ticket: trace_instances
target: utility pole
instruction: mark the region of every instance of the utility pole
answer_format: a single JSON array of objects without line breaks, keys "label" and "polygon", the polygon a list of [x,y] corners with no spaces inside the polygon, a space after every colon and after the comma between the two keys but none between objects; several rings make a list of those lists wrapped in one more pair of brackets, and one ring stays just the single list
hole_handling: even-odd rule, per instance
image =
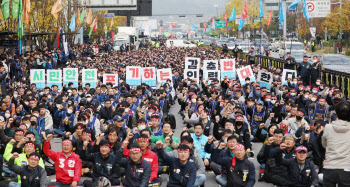
[{"label": "utility pole", "polygon": [[286,7],[287,9],[286,4],[286,0],[284,0],[282,1],[283,5],[282,3],[283,9],[283,15],[284,13],[283,17],[284,15],[283,30],[283,38],[285,41],[287,37],[286,36],[287,33],[286,32],[287,23],[286,12]]},{"label": "utility pole", "polygon": [[[343,52],[342,51],[342,17],[341,16],[343,15],[340,15],[340,32],[339,30],[340,38],[339,36],[340,40],[340,44],[339,53]],[[342,0],[340,0],[340,12],[342,8]]]}]

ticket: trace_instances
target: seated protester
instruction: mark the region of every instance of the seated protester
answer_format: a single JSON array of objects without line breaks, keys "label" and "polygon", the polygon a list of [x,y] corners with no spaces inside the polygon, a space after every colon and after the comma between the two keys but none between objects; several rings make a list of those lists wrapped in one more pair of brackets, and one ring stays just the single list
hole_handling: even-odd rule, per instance
[{"label": "seated protester", "polygon": [[255,183],[255,168],[253,163],[248,160],[249,159],[245,157],[245,147],[241,144],[237,144],[234,149],[234,157],[222,157],[218,160],[218,164],[225,166],[227,178],[227,186],[238,186],[253,187]]},{"label": "seated protester", "polygon": [[[24,148],[24,152],[19,154],[20,155],[18,157],[14,159],[14,164],[18,166],[27,165],[28,165],[28,156],[33,153],[35,153],[35,147],[34,143],[30,142],[26,142]],[[7,144],[6,149],[4,155],[4,159],[8,161],[14,156],[12,155],[16,153],[18,154],[17,152],[11,153],[15,140],[13,139]],[[44,169],[45,169],[45,166],[43,161],[40,157],[39,165]],[[18,176],[18,182],[20,185],[21,181],[21,176]],[[15,183],[14,185],[16,185]]]},{"label": "seated protester", "polygon": [[[91,139],[91,131],[87,129],[85,129],[82,131],[82,135],[81,139],[77,139],[72,141],[73,148],[73,152],[78,155],[79,155],[81,159],[83,155],[86,154],[86,150],[89,152],[93,152],[93,149],[94,143]],[[82,168],[86,170],[94,168],[93,167],[93,163],[89,161],[82,159]]]},{"label": "seated protester", "polygon": [[[113,117],[113,122],[112,126],[116,128],[116,130],[118,133],[118,137],[120,142],[121,142],[126,138],[127,134],[127,128],[122,126],[124,125],[123,124],[124,120],[121,116],[117,115]],[[110,127],[109,125],[108,129]]]},{"label": "seated protester", "polygon": [[201,123],[198,123],[194,125],[194,132],[196,133],[191,133],[191,137],[193,138],[194,142],[194,146],[197,150],[199,154],[200,154],[202,159],[205,160],[206,158],[207,162],[210,157],[210,154],[205,152],[204,148],[206,144],[208,141],[208,137],[203,134],[204,131],[203,126]]},{"label": "seated protester", "polygon": [[[137,123],[137,126],[133,128],[132,132],[133,132],[135,140],[136,139],[137,139],[139,135],[139,132],[144,129],[146,129],[146,121],[144,119],[140,119]],[[148,127],[147,129],[149,130]]]},{"label": "seated protester", "polygon": [[[221,173],[221,166],[217,164],[217,161],[220,155],[221,151],[220,147],[218,145],[222,143],[227,143],[227,138],[231,136],[232,136],[232,132],[230,129],[226,129],[223,134],[222,138],[219,140],[214,140],[214,137],[209,135],[207,144],[205,146],[205,152],[212,154],[209,160],[210,162],[209,166],[212,171],[217,175],[220,175]],[[213,140],[215,142],[213,144]]]},{"label": "seated protester", "polygon": [[[267,111],[265,111],[263,100],[262,102],[261,100],[257,102],[256,106],[251,109],[247,109],[247,112],[251,117],[252,115],[251,124],[250,126],[251,128],[252,135],[255,135],[260,123],[266,123],[264,122],[268,119],[268,115],[269,116]],[[267,133],[264,129],[262,132],[262,134],[266,134]]]},{"label": "seated protester", "polygon": [[[149,149],[149,139],[148,135],[144,134],[141,134],[137,139],[137,143],[140,147],[142,154],[142,158],[148,162],[151,166],[152,171],[149,183],[159,183],[160,186],[161,180],[162,179],[158,178],[158,156],[153,152]],[[130,151],[127,147],[129,141],[133,136],[132,132],[131,134],[130,132],[127,137],[124,141],[126,142],[122,144],[121,148],[125,149],[124,150],[123,154],[125,157],[129,157],[130,155]]]},{"label": "seated protester", "polygon": [[53,161],[58,164],[55,164],[56,176],[56,182],[50,182],[49,181],[48,186],[75,186],[80,183],[82,168],[82,162],[78,154],[73,153],[72,150],[73,146],[71,141],[69,140],[64,140],[62,143],[62,152],[56,152],[50,149],[50,142],[54,135],[50,134],[46,136],[46,140],[44,144],[44,153]]},{"label": "seated protester", "polygon": [[86,126],[82,123],[77,123],[75,126],[75,131],[72,135],[71,132],[66,132],[64,135],[64,139],[77,140],[78,140],[82,139],[83,133],[82,133],[85,128],[86,130]]},{"label": "seated protester", "polygon": [[68,105],[67,110],[68,111],[63,110],[64,106],[62,105],[60,105],[58,109],[56,111],[54,115],[54,117],[61,120],[60,127],[57,129],[53,129],[54,133],[62,136],[64,131],[68,130],[66,129],[69,128],[73,128],[73,124],[75,117],[74,110],[74,106],[72,105]]},{"label": "seated protester", "polygon": [[[125,181],[123,181],[123,186],[128,187],[133,187],[137,186],[142,187],[148,187],[150,180],[152,170],[151,166],[146,160],[142,158],[142,154],[140,146],[136,144],[134,144],[130,146],[130,151],[129,155],[131,155],[127,158],[123,157],[124,148],[120,148],[117,152],[116,157],[117,157],[116,161],[121,167],[125,168]],[[128,142],[125,140],[123,143],[125,148],[127,146]]]},{"label": "seated protester", "polygon": [[[203,161],[201,157],[197,152],[196,148],[193,147],[193,138],[189,136],[182,136],[181,138],[181,142],[180,146],[182,145],[186,145],[189,147],[190,151],[189,162],[192,162],[195,166],[197,170],[195,184],[194,182],[194,186],[200,186],[204,184],[206,180],[205,171],[205,166]],[[170,152],[166,152],[166,146],[167,140],[166,140],[163,145],[164,153],[165,151],[168,156],[178,158],[178,154],[179,156],[178,150],[174,150]],[[209,167],[209,162],[208,165]]]},{"label": "seated protester", "polygon": [[121,117],[125,120],[124,122],[126,127],[132,128],[132,119],[133,115],[131,111],[130,110],[130,104],[126,101],[122,101],[118,106],[118,111],[120,112],[118,112]]},{"label": "seated protester", "polygon": [[324,98],[320,98],[319,97],[318,102],[310,102],[310,99],[308,103],[307,101],[307,106],[309,110],[310,121],[311,120],[319,120],[326,121],[326,120],[330,114],[328,110],[330,110],[329,109],[326,104],[326,102]]},{"label": "seated protester", "polygon": [[151,131],[153,137],[154,136],[162,136],[163,133],[162,128],[162,123],[160,123],[160,119],[158,114],[157,113],[153,113],[151,117],[151,122],[148,123],[149,130]]},{"label": "seated protester", "polygon": [[[111,149],[111,146],[107,140],[100,140],[99,145],[99,152],[93,153],[91,153],[85,146],[85,141],[84,144],[84,148],[83,148],[86,152],[82,155],[82,159],[90,161],[94,163],[92,175],[92,180],[87,180],[83,181],[84,187],[88,187],[97,186],[98,180],[99,182],[100,177],[104,177],[108,179],[111,183],[111,185],[120,185],[120,167],[116,163],[117,157],[113,154],[110,153]],[[103,136],[96,135],[99,137],[103,138]]]},{"label": "seated protester", "polygon": [[[275,142],[276,140],[272,137],[270,137],[266,147],[265,145],[264,150],[264,157],[267,159],[271,158],[275,158],[276,161],[275,166],[276,167],[274,171],[270,177],[271,182],[275,185],[281,186],[285,185],[285,180],[282,179],[287,178],[288,178],[288,174],[287,167],[284,166],[279,163],[276,159],[277,153],[279,152],[280,148],[277,144],[278,144],[278,139],[276,143]],[[295,140],[292,134],[286,134],[283,139],[281,146],[283,143],[286,147],[287,148],[282,150],[285,159],[290,159],[295,157],[295,150],[294,152],[295,146]],[[268,183],[269,181],[264,180]]]},{"label": "seated protester", "polygon": [[[35,129],[33,124],[31,124],[32,128],[33,128],[38,132],[39,136],[40,136],[42,131],[45,132],[45,118],[40,117],[40,118],[39,120],[40,108],[38,107],[36,107],[32,109],[32,114],[31,121],[34,121],[34,120],[32,120],[32,117],[35,116],[36,120],[35,119],[36,122],[35,127],[36,127]],[[45,106],[44,107],[45,109]]]},{"label": "seated protester", "polygon": [[[43,149],[43,143],[41,144],[36,144],[35,141],[36,141],[35,136],[33,132],[27,131],[25,134],[25,138],[22,138],[28,141],[26,142],[31,142],[35,144],[35,152],[37,152],[40,156],[41,154],[41,157],[45,157],[46,155],[44,156]],[[24,148],[23,151],[21,153],[25,152],[24,151]]]},{"label": "seated protester", "polygon": [[[111,150],[112,154],[116,155],[117,151],[120,149],[121,145],[121,144],[118,137],[118,132],[116,128],[115,127],[111,127],[106,131],[107,135],[107,140],[110,145],[111,145]],[[104,139],[104,133],[103,133],[99,135],[96,135],[96,140],[95,144],[93,148],[93,152],[98,152],[100,147],[99,146],[100,141]]]},{"label": "seated protester", "polygon": [[44,104],[40,104],[39,107],[40,110],[38,120],[38,126],[40,125],[42,131],[45,131],[48,135],[48,133],[52,133],[53,129],[53,120],[49,110],[46,109],[46,105]]},{"label": "seated protester", "polygon": [[[39,136],[37,131],[33,128],[31,128],[31,122],[29,117],[23,117],[22,120],[21,125],[20,123],[19,129],[22,129],[24,132],[25,133],[28,131],[33,132],[35,136],[36,140],[35,144],[41,144],[40,136]],[[10,128],[9,127],[5,127],[5,131],[6,135],[13,137],[15,136],[15,129],[13,130]],[[2,118],[3,119],[1,115],[0,117],[0,123]],[[35,123],[34,121],[33,123]]]},{"label": "seated protester", "polygon": [[302,146],[297,147],[295,150],[296,157],[294,158],[287,158],[283,157],[283,150],[286,149],[286,145],[281,143],[280,147],[280,151],[277,152],[276,159],[277,162],[287,167],[288,169],[288,177],[286,178],[280,178],[280,180],[285,180],[284,185],[291,186],[299,187],[310,186],[318,186],[319,182],[317,172],[316,172],[314,164],[310,161],[306,159],[308,154],[307,155],[308,151],[306,147]]},{"label": "seated protester", "polygon": [[[24,136],[24,130],[20,129],[16,129],[15,131],[15,135],[14,138],[15,142],[14,142],[12,147],[11,148],[11,152],[9,153],[19,152],[17,153],[22,153],[22,152],[24,145],[27,141],[27,140]],[[4,158],[9,161],[10,157],[6,157],[4,154]],[[9,144],[7,142],[6,148]],[[5,147],[5,151],[6,153],[6,149]]]},{"label": "seated protester", "polygon": [[[148,136],[149,140],[149,149],[154,152],[156,152],[156,144],[151,141],[151,134],[150,130],[146,128],[146,129],[141,130],[139,133],[140,134],[144,134]],[[174,141],[173,141],[176,145],[177,143],[177,147],[175,148],[177,148],[179,144]]]},{"label": "seated protester", "polygon": [[262,129],[266,128],[265,127],[265,124],[263,123],[262,122],[259,126],[259,127],[255,136],[259,142],[263,142],[263,144],[267,143],[269,137],[273,137],[274,136],[274,132],[277,128],[278,130],[278,125],[274,123],[270,125],[267,129],[268,134],[261,134]]},{"label": "seated protester", "polygon": [[99,113],[99,117],[100,119],[104,119],[106,121],[113,119],[112,112],[113,114],[113,111],[111,106],[111,102],[108,98],[106,101],[105,99],[104,106],[100,108]]},{"label": "seated protester", "polygon": [[194,125],[195,122],[197,122],[195,121],[199,119],[199,116],[204,109],[204,105],[199,105],[198,104],[197,111],[192,113],[190,117],[189,114],[190,116],[190,111],[189,111],[190,109],[188,105],[185,109],[185,117],[184,122],[191,124],[189,125]]},{"label": "seated protester", "polygon": [[159,158],[163,160],[164,164],[168,165],[169,167],[169,177],[168,186],[180,186],[193,187],[195,183],[197,170],[195,166],[192,162],[189,161],[190,153],[190,149],[187,145],[183,145],[181,144],[178,149],[178,158],[168,156],[162,148],[162,143],[163,142],[159,141],[155,144],[157,144]]},{"label": "seated protester", "polygon": [[[274,131],[273,135],[270,135],[267,140],[266,143],[264,143],[257,156],[257,161],[258,161],[260,165],[259,174],[259,181],[264,181],[271,182],[271,178],[267,179],[269,176],[270,178],[272,174],[273,176],[273,172],[277,172],[279,171],[274,169],[276,168],[272,168],[276,165],[275,162],[275,158],[269,158],[265,157],[264,152],[266,146],[272,146],[272,149],[279,146],[281,143],[284,135],[284,131],[281,129],[280,129],[277,127]],[[268,169],[270,170],[265,170],[266,167],[270,168]],[[269,126],[271,127],[271,128],[275,126],[273,125]],[[267,175],[267,172],[269,172],[269,175]]]},{"label": "seated protester", "polygon": [[90,129],[94,135],[98,135],[106,131],[106,126],[105,124],[101,124],[99,119],[97,117],[98,115],[93,112],[95,111],[91,108],[87,108],[84,113],[88,120],[87,130],[88,129]]},{"label": "seated protester", "polygon": [[136,113],[137,114],[133,116],[132,121],[132,126],[133,128],[138,126],[138,121],[143,120],[145,121],[146,117],[145,118],[146,114],[145,116],[146,113],[145,108],[145,104],[140,111],[139,109]]},{"label": "seated protester", "polygon": [[239,143],[244,145],[247,150],[245,151],[248,153],[252,150],[252,146],[250,140],[250,134],[249,129],[247,129],[244,125],[244,119],[242,115],[237,115],[236,117],[234,130],[233,133],[235,135],[238,137],[238,141]]},{"label": "seated protester", "polygon": [[[0,186],[5,187],[9,185],[4,181],[4,179],[3,175],[0,175]],[[0,173],[3,173],[3,164],[4,160],[2,156],[0,154]]]},{"label": "seated protester", "polygon": [[10,182],[9,186],[13,186],[32,187],[44,187],[48,185],[47,173],[43,167],[39,165],[41,159],[39,154],[34,152],[28,155],[28,164],[24,164],[20,166],[19,166],[15,164],[15,160],[19,158],[21,154],[15,153],[13,154],[11,159],[9,161],[8,165],[10,170],[14,171],[15,173],[19,175],[19,183],[11,182]]},{"label": "seated protester", "polygon": [[218,184],[224,187],[228,186],[227,185],[227,179],[226,166],[224,166],[220,165],[218,160],[225,157],[231,158],[234,156],[234,152],[235,146],[238,144],[238,140],[237,136],[232,135],[227,138],[227,144],[224,142],[214,142],[214,148],[221,150],[221,151],[218,157],[215,161],[220,167],[221,171],[220,170],[221,175],[217,175],[215,179]]},{"label": "seated protester", "polygon": [[289,125],[290,129],[289,133],[293,135],[293,136],[298,139],[302,138],[300,136],[298,137],[297,138],[296,133],[299,127],[303,126],[302,125],[306,128],[307,127],[309,127],[308,123],[304,118],[305,114],[306,114],[304,109],[300,108],[299,108],[297,112],[297,114],[295,118],[288,118]]},{"label": "seated protester", "polygon": [[179,146],[179,139],[174,136],[173,135],[172,129],[169,121],[165,121],[162,127],[163,135],[161,136],[151,136],[151,139],[150,139],[153,143],[157,143],[155,142],[160,141],[164,143],[165,140],[168,136],[170,139],[170,140],[167,144],[167,151],[169,152],[175,149]]}]

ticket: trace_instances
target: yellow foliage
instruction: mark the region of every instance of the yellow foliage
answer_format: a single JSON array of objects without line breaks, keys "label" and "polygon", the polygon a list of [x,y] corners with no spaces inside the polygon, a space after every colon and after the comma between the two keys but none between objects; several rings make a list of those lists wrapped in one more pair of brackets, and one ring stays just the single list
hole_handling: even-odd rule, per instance
[{"label": "yellow foliage", "polygon": [[340,24],[341,24],[343,32],[350,31],[350,2],[348,1],[343,2],[342,9],[338,8],[337,8],[329,14],[327,15],[326,19],[323,24],[324,27],[327,27],[328,33],[332,35],[333,36],[335,36],[340,33],[339,32]]}]

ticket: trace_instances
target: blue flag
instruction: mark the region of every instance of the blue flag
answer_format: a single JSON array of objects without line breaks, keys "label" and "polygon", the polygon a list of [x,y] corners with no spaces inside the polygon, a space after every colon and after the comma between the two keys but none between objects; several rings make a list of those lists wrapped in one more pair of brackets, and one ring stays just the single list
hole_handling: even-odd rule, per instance
[{"label": "blue flag", "polygon": [[235,9],[235,5],[230,16],[229,21],[235,21],[236,20]]},{"label": "blue flag", "polygon": [[301,0],[294,0],[292,4],[287,8],[290,9],[295,9],[297,7],[298,3],[301,3]]},{"label": "blue flag", "polygon": [[73,32],[75,31],[76,24],[75,21],[75,10],[72,19],[71,17],[71,22],[69,27],[72,33]]},{"label": "blue flag", "polygon": [[242,12],[239,24],[238,29],[239,31],[244,28],[245,20],[242,19],[243,11]]},{"label": "blue flag", "polygon": [[214,18],[212,20],[212,30],[216,31],[214,30],[216,30],[216,26],[215,23],[216,25]]},{"label": "blue flag", "polygon": [[282,25],[283,25],[284,21],[284,13],[283,4],[283,0],[281,0],[280,6],[279,19],[279,24]]},{"label": "blue flag", "polygon": [[264,15],[263,9],[263,5],[262,0],[260,0],[260,6],[259,10],[260,8],[259,13],[259,18],[261,19]]},{"label": "blue flag", "polygon": [[194,24],[192,24],[192,28],[194,29],[198,29],[198,27]]},{"label": "blue flag", "polygon": [[307,5],[306,0],[304,0],[303,3],[303,12],[304,16],[308,21],[309,23],[309,16],[308,9]]},{"label": "blue flag", "polygon": [[142,30],[142,26],[143,28],[142,23],[139,29],[140,30]]}]

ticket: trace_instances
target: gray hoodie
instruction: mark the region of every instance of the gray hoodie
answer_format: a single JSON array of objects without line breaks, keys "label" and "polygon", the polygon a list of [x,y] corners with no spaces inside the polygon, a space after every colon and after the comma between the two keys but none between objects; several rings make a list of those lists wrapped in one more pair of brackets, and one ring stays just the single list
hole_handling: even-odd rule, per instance
[{"label": "gray hoodie", "polygon": [[325,159],[324,168],[331,169],[350,169],[350,122],[341,120],[337,119],[339,120],[334,121],[330,124],[326,124],[322,138],[322,144],[326,151]]}]

